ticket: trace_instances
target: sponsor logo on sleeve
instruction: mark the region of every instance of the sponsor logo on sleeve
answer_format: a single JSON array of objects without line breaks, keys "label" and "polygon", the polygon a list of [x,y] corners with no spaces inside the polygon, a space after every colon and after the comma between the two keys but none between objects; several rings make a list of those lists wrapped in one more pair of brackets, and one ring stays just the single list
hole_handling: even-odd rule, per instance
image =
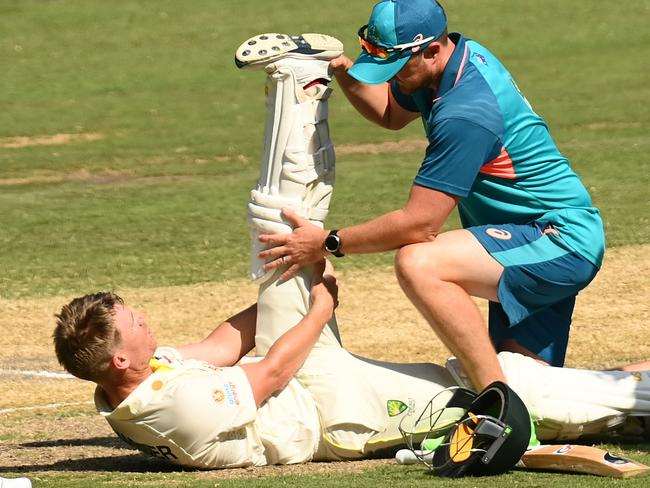
[{"label": "sponsor logo on sleeve", "polygon": [[478,60],[477,61],[486,66],[488,65],[488,63],[485,57],[482,55],[478,53],[474,53],[474,57]]}]

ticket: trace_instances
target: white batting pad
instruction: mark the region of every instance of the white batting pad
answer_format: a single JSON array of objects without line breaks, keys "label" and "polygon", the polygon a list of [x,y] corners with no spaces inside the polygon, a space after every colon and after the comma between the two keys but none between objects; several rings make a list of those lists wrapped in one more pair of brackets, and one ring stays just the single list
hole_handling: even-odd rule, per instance
[{"label": "white batting pad", "polygon": [[339,56],[343,51],[343,45],[338,39],[324,34],[312,33],[307,33],[300,35],[294,35],[275,33],[265,33],[251,37],[239,46],[235,55],[236,65],[240,68],[262,69],[271,62],[281,58],[309,60],[317,59],[326,61]]},{"label": "white batting pad", "polygon": [[[312,267],[305,268],[293,278],[281,283],[277,279],[282,269],[266,273],[263,268],[265,262],[257,257],[264,247],[257,239],[261,233],[289,233],[292,229],[282,216],[281,210],[286,207],[293,209],[297,214],[322,227],[328,212],[334,181],[335,154],[328,127],[328,99],[332,91],[326,84],[331,80],[329,60],[342,54],[343,46],[337,39],[321,34],[304,34],[300,37],[283,34],[262,34],[246,40],[236,52],[236,64],[242,68],[263,69],[266,73],[266,117],[264,142],[259,181],[251,192],[248,207],[248,218],[251,229],[251,278],[259,284],[256,355],[264,355],[279,337],[303,318],[309,307]],[[340,341],[336,321],[333,316],[316,346],[339,345]]]},{"label": "white batting pad", "polygon": [[305,85],[317,80],[323,80],[327,73],[327,61],[306,59],[299,60],[282,58],[264,67],[268,75],[266,81],[266,127],[259,182],[251,194],[248,210],[252,241],[251,250],[251,278],[260,284],[272,276],[263,270],[265,262],[257,257],[264,248],[257,238],[261,233],[289,233],[291,229],[281,216],[281,208],[286,207],[292,208],[300,215],[321,226],[327,215],[334,179],[335,152],[329,133],[327,101],[332,90],[320,82],[305,89]]}]

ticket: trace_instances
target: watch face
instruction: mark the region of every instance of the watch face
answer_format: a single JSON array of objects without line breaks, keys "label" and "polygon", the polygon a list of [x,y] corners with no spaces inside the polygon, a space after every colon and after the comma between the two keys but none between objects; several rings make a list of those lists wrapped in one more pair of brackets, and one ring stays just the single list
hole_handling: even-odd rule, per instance
[{"label": "watch face", "polygon": [[337,235],[338,230],[332,230],[326,238],[323,244],[324,249],[336,257],[342,257],[345,255],[340,251],[342,243],[341,238]]},{"label": "watch face", "polygon": [[325,241],[325,249],[329,252],[333,253],[337,251],[339,251],[338,250],[340,246],[340,239],[337,235],[333,234],[329,234]]}]

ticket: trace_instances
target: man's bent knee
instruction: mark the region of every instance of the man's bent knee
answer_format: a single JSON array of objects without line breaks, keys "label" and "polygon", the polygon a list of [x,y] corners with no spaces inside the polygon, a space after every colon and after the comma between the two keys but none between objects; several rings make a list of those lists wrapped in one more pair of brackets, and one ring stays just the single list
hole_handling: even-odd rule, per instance
[{"label": "man's bent knee", "polygon": [[437,279],[436,269],[437,267],[437,260],[432,249],[431,243],[419,243],[404,246],[397,251],[395,258],[395,270],[398,280],[403,287],[411,287],[420,282],[425,278],[429,281]]},{"label": "man's bent knee", "polygon": [[470,295],[487,299],[498,302],[497,291],[499,281],[503,272],[503,266],[496,261],[483,247],[473,234],[466,230],[460,229],[442,233],[432,242],[412,244],[403,247],[396,253],[395,266],[397,277],[403,288],[421,285],[425,279],[428,285],[436,282],[453,283],[461,287]]}]

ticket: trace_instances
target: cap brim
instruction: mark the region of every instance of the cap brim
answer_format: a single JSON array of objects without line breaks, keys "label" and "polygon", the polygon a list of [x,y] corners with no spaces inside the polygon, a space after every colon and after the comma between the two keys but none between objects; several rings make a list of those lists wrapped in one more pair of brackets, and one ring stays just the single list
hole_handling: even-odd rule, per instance
[{"label": "cap brim", "polygon": [[397,57],[384,60],[380,60],[370,55],[363,51],[348,71],[348,74],[361,82],[369,84],[378,84],[386,82],[393,78],[404,66],[410,58],[410,56]]}]

